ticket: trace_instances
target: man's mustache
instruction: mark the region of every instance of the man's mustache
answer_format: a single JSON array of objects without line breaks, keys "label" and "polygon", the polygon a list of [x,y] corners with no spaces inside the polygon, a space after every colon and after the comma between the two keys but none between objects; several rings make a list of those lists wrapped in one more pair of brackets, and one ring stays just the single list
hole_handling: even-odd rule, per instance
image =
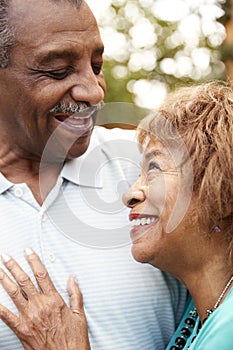
[{"label": "man's mustache", "polygon": [[99,111],[102,107],[103,106],[103,102],[101,101],[100,103],[91,106],[84,102],[81,102],[77,104],[73,104],[71,103],[67,104],[63,103],[59,103],[51,109],[50,110],[49,112],[52,113],[78,113],[84,116],[89,115],[95,112],[95,111]]}]

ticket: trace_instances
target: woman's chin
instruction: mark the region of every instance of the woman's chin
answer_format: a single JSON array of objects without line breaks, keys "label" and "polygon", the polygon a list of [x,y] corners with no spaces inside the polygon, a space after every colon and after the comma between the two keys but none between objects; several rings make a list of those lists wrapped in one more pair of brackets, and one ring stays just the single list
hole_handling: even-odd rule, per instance
[{"label": "woman's chin", "polygon": [[150,260],[150,256],[145,248],[145,251],[142,246],[140,248],[140,244],[136,243],[135,243],[133,244],[132,245],[131,250],[133,258],[138,262],[143,263],[148,263]]}]

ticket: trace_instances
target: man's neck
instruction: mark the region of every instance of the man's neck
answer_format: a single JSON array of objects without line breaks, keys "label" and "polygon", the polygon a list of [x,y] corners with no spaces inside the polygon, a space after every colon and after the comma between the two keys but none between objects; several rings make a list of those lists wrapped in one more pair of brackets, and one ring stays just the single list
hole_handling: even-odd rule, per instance
[{"label": "man's neck", "polygon": [[26,183],[30,189],[37,202],[42,205],[44,201],[48,194],[55,185],[60,172],[63,166],[64,165],[59,163],[51,164],[52,163],[44,164],[42,168],[39,163],[34,163],[26,161],[17,161],[10,164],[4,164],[0,162],[0,172],[10,181],[15,184],[20,183]]}]

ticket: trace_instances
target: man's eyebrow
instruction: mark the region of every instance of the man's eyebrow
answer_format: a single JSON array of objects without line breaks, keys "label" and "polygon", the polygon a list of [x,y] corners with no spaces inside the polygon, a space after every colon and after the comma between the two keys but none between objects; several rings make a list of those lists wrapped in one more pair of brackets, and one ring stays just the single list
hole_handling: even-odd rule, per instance
[{"label": "man's eyebrow", "polygon": [[102,47],[99,47],[94,50],[94,54],[98,54],[102,55],[104,52],[104,46],[100,46]]},{"label": "man's eyebrow", "polygon": [[[62,59],[70,59],[75,58],[78,56],[77,53],[72,50],[53,50],[46,53],[46,54],[42,56],[41,60],[39,60],[40,64],[46,64],[51,62],[55,60]],[[99,46],[101,47],[97,47],[93,52],[94,55],[102,55],[104,51],[104,46]]]},{"label": "man's eyebrow", "polygon": [[72,51],[65,51],[53,50],[55,51],[50,51],[46,53],[46,54],[42,56],[40,60],[39,59],[40,64],[44,64],[49,63],[55,60],[62,59],[70,59],[75,57],[76,56],[74,52]]}]

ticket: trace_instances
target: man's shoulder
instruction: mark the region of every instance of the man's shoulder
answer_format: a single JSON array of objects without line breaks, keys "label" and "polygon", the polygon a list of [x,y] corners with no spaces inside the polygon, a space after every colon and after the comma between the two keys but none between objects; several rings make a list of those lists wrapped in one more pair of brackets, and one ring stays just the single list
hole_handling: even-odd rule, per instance
[{"label": "man's shoulder", "polygon": [[136,142],[136,130],[131,130],[119,128],[114,128],[110,129],[100,126],[96,126],[93,131],[93,137],[97,139],[101,142],[109,141],[112,140],[123,139],[132,141]]},{"label": "man's shoulder", "polygon": [[117,128],[112,129],[108,129],[103,127],[99,127],[97,126],[94,130],[91,142],[90,150],[96,147],[101,148],[101,151],[108,157],[124,157],[131,158],[138,157],[139,153],[135,130],[129,130]]},{"label": "man's shoulder", "polygon": [[[129,183],[134,182],[140,172],[140,168],[139,165],[141,157],[136,140],[135,134],[135,130],[127,130],[118,128],[110,129],[96,126],[94,129],[91,138],[90,144],[87,150],[83,155],[68,162],[65,165],[62,172],[62,176],[74,183],[76,183],[90,187],[94,185],[98,182],[98,186],[102,186],[103,182],[103,179],[100,175],[100,169],[104,169],[105,173],[116,179],[118,175],[122,180],[122,177],[127,178]],[[81,174],[81,179],[79,174]]]}]

